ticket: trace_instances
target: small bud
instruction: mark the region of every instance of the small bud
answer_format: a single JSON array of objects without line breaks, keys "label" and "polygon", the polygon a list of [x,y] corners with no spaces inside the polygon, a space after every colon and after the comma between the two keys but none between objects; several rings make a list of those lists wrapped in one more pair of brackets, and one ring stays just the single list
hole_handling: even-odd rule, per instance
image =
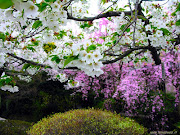
[{"label": "small bud", "polygon": [[58,32],[54,32],[55,37],[56,35],[60,35],[59,34]]},{"label": "small bud", "polygon": [[36,41],[33,37],[31,40],[31,42],[35,42]]},{"label": "small bud", "polygon": [[89,26],[90,25],[93,25],[93,21],[88,21]]}]

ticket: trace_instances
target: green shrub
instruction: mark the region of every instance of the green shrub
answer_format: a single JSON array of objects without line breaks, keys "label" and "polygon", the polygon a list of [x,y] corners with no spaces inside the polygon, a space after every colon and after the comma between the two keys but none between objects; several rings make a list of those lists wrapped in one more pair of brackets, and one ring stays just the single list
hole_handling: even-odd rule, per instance
[{"label": "green shrub", "polygon": [[51,116],[47,118],[44,118],[32,127],[27,133],[30,135],[82,135],[131,135],[136,135],[147,134],[147,129],[137,123],[133,120],[128,118],[121,117],[120,115],[111,113],[111,112],[99,110],[91,109],[80,109],[76,110],[72,110],[64,113],[58,113]]},{"label": "green shrub", "polygon": [[30,129],[29,128],[33,125],[31,123],[23,121],[17,120],[7,120],[3,121],[0,121],[0,134],[3,135],[27,135],[26,131]]}]

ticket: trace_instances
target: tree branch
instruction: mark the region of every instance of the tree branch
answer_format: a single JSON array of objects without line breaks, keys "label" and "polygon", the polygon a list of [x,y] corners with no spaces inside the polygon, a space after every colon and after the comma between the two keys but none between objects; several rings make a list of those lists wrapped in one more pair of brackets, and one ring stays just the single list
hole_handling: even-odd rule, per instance
[{"label": "tree branch", "polygon": [[[114,63],[122,59],[131,53],[136,50],[145,49],[149,49],[149,46],[145,46],[143,47],[144,46],[140,47],[133,48],[125,52],[121,55],[118,56],[120,57],[118,57],[113,60],[104,61],[103,64],[107,64]],[[109,55],[111,54],[106,54]]]},{"label": "tree branch", "polygon": [[22,61],[22,62],[31,64],[36,66],[47,67],[53,68],[51,67],[50,66],[38,63],[28,60],[22,58],[10,53],[7,53],[8,55],[12,57]]},{"label": "tree branch", "polygon": [[[78,18],[71,16],[67,11],[67,19],[75,20],[76,21],[92,21],[97,19],[110,17],[117,16],[121,16],[119,15],[123,12],[118,11],[114,12],[116,11],[108,11],[108,12],[98,15],[94,17],[88,17],[82,18]],[[129,11],[124,11],[125,15],[131,15],[131,12]]]}]

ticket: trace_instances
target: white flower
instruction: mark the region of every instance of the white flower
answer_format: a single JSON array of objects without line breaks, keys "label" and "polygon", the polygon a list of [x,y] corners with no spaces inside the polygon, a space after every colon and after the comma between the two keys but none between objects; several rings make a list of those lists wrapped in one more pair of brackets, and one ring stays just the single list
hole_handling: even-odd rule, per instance
[{"label": "white flower", "polygon": [[2,78],[5,74],[5,73],[4,71],[1,76]]},{"label": "white flower", "polygon": [[73,54],[74,55],[78,55],[80,51],[81,47],[81,45],[79,44],[73,44],[71,50],[72,48]]},{"label": "white flower", "polygon": [[163,36],[163,31],[159,30],[157,30],[156,33],[157,37],[159,37]]},{"label": "white flower", "polygon": [[86,64],[85,68],[87,69],[85,70],[92,71],[94,68],[94,63],[88,63],[90,64]]},{"label": "white flower", "polygon": [[66,75],[67,74],[59,74],[58,76],[57,74],[57,79],[62,83],[67,81],[68,79]]},{"label": "white flower", "polygon": [[19,0],[12,0],[12,1],[14,4],[15,9],[21,11],[23,10],[21,6],[21,1]]},{"label": "white flower", "polygon": [[9,8],[5,10],[4,14],[6,18],[4,19],[10,19],[10,20],[14,19],[13,14],[13,9]]},{"label": "white flower", "polygon": [[43,25],[48,27],[51,28],[56,25],[58,26],[58,21],[52,18],[47,18],[49,19],[45,22],[44,23]]},{"label": "white flower", "polygon": [[91,54],[93,53],[87,53],[86,57],[85,55],[85,60],[87,64],[89,64],[93,62],[94,58],[95,57]]},{"label": "white flower", "polygon": [[14,86],[13,90],[14,88],[13,92],[18,92],[19,90],[20,89],[16,86]]},{"label": "white flower", "polygon": [[10,35],[14,38],[16,38],[19,34],[20,33],[16,31],[12,31],[14,32]]},{"label": "white flower", "polygon": [[86,65],[85,61],[79,60],[77,60],[76,65],[79,69],[84,69],[85,67],[84,66]]},{"label": "white flower", "polygon": [[104,73],[103,70],[99,69],[99,70],[88,71],[87,69],[85,72],[86,74],[93,77],[96,76],[98,77],[99,76]]},{"label": "white flower", "polygon": [[166,26],[164,22],[160,21],[159,21],[153,25],[157,27],[160,29],[161,28],[165,28]]},{"label": "white flower", "polygon": [[145,26],[147,32],[149,29],[151,32],[151,24],[150,26],[149,24]]},{"label": "white flower", "polygon": [[44,0],[36,0],[36,4],[37,2],[38,4],[42,2]]},{"label": "white flower", "polygon": [[32,80],[30,76],[26,76],[18,75],[18,78],[21,80],[28,82],[28,83]]},{"label": "white flower", "polygon": [[5,58],[3,53],[0,53],[0,67],[3,67],[5,62]]},{"label": "white flower", "polygon": [[25,70],[30,74],[33,75],[39,70],[36,68],[35,68],[30,67]]},{"label": "white flower", "polygon": [[68,87],[71,88],[79,87],[79,81],[74,80],[76,81],[70,80],[68,80]]},{"label": "white flower", "polygon": [[55,2],[50,5],[52,8],[53,13],[54,12],[58,12],[60,8],[60,5],[56,2]]},{"label": "white flower", "polygon": [[86,48],[91,45],[91,41],[89,40],[85,40],[83,43],[84,48]]},{"label": "white flower", "polygon": [[97,77],[104,73],[104,71],[100,69],[101,70],[94,70],[94,73]]},{"label": "white flower", "polygon": [[60,23],[63,28],[65,28],[62,26],[66,26],[68,21],[66,20],[68,19],[65,19],[61,18]]},{"label": "white flower", "polygon": [[120,18],[123,19],[125,15],[125,13],[123,12],[121,12]]},{"label": "white flower", "polygon": [[28,17],[37,17],[39,13],[38,11],[38,7],[31,1],[26,1],[28,2],[22,2],[21,5],[24,9],[24,15]]},{"label": "white flower", "polygon": [[6,91],[6,90],[10,92],[14,92],[12,93],[17,92],[19,91],[19,90],[17,86],[12,87],[11,85],[5,85],[0,88],[5,91]]},{"label": "white flower", "polygon": [[48,28],[50,28],[55,32],[59,31],[59,24],[57,24],[59,23],[55,24],[52,26]]},{"label": "white flower", "polygon": [[70,49],[66,48],[63,50],[63,55],[66,56],[68,56],[72,53]]},{"label": "white flower", "polygon": [[14,45],[13,44],[11,41],[5,41],[4,43],[5,47],[9,49],[10,48]]},{"label": "white flower", "polygon": [[13,91],[13,87],[10,85],[5,85],[0,88],[5,91],[7,90],[10,91]]},{"label": "white flower", "polygon": [[60,17],[61,18],[67,18],[67,12],[65,10],[61,10],[59,11]]},{"label": "white flower", "polygon": [[52,30],[49,30],[51,31],[45,32],[43,34],[43,38],[45,43],[51,41],[52,41],[53,37],[53,33],[54,34]]},{"label": "white flower", "polygon": [[101,51],[94,51],[93,54],[92,53],[94,60],[93,58],[94,62],[96,62],[103,58],[103,57],[100,52]]},{"label": "white flower", "polygon": [[87,52],[84,50],[83,50],[79,52],[79,58],[83,61],[87,60],[86,59],[85,56],[86,58]]},{"label": "white flower", "polygon": [[101,69],[103,66],[102,62],[98,61],[99,62],[95,62],[94,65],[93,65],[95,70]]}]

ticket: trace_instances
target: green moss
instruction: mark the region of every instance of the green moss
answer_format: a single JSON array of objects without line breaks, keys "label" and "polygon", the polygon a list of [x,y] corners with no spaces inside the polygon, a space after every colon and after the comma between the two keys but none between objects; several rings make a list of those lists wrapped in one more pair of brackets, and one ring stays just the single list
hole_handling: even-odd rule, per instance
[{"label": "green moss", "polygon": [[147,129],[137,123],[133,120],[128,118],[121,117],[120,115],[111,113],[111,112],[99,110],[91,109],[79,109],[77,110],[72,110],[65,113],[58,113],[51,116],[47,118],[44,118],[32,127],[27,133],[30,135],[54,135],[84,135],[128,135],[126,134],[133,135],[138,135],[147,134]]},{"label": "green moss", "polygon": [[6,120],[4,121],[0,121],[0,134],[5,135],[24,135],[28,134],[25,132],[30,129],[29,128],[33,125],[31,123],[23,121],[17,120]]}]

